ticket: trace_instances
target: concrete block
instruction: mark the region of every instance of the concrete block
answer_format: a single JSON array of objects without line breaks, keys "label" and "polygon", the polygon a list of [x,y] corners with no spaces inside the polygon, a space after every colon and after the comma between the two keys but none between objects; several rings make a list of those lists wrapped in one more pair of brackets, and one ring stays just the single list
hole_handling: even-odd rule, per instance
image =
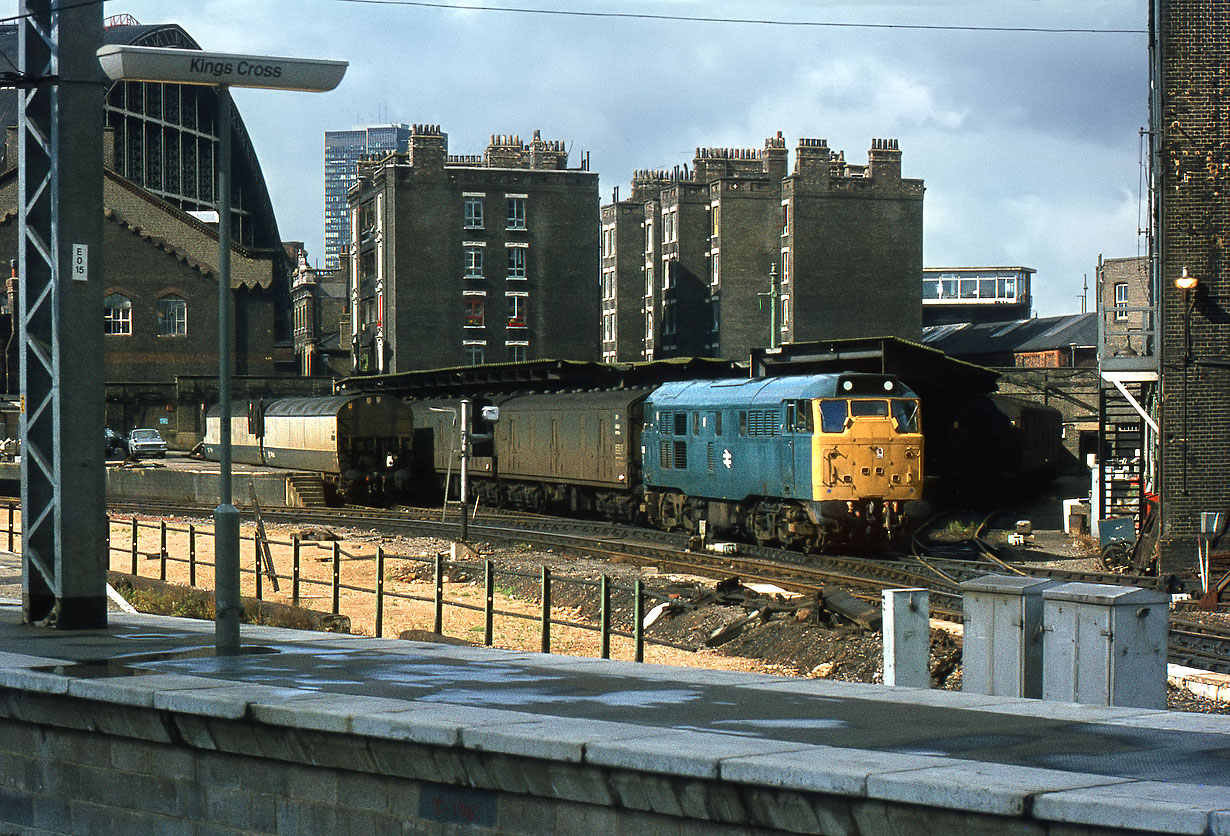
[{"label": "concrete block", "polygon": [[260,832],[276,832],[279,826],[277,813],[278,801],[274,796],[237,789],[214,786],[204,787],[203,818],[216,824]]},{"label": "concrete block", "polygon": [[297,733],[300,743],[312,764],[323,767],[364,772],[375,772],[378,768],[370,750],[371,741],[349,735],[338,735],[319,732],[302,731]]},{"label": "concrete block", "polygon": [[387,811],[389,806],[389,792],[387,784],[381,776],[341,772],[337,777],[337,798],[341,807],[359,810]]},{"label": "concrete block", "polygon": [[385,712],[394,712],[415,709],[423,704],[388,698],[316,692],[299,692],[298,695],[279,700],[256,700],[251,703],[252,716],[259,722],[287,727],[348,734],[351,730],[351,720],[354,716]]},{"label": "concrete block", "polygon": [[33,803],[33,824],[38,829],[55,833],[71,833],[71,807],[67,800],[40,795],[31,796]]},{"label": "concrete block", "polygon": [[143,707],[152,707],[154,703],[154,694],[161,691],[204,690],[236,686],[234,681],[178,674],[149,674],[151,675],[98,678],[70,679],[68,689],[69,695],[86,699]]},{"label": "concrete block", "polygon": [[91,721],[92,731],[116,737],[164,744],[173,742],[170,732],[160,713],[148,709],[133,707],[111,703],[104,704],[95,702],[88,713]]},{"label": "concrete block", "polygon": [[1038,793],[1122,783],[1127,779],[993,763],[958,762],[947,766],[909,771],[874,774],[867,778],[867,795],[871,797],[932,807],[939,807],[1009,816],[1019,816],[1025,813],[1029,798]]},{"label": "concrete block", "polygon": [[238,719],[247,715],[249,704],[253,702],[279,702],[302,694],[302,690],[250,684],[236,684],[232,682],[228,686],[195,690],[158,691],[154,697],[154,707],[175,712],[227,719]]},{"label": "concrete block", "polygon": [[17,653],[7,652],[0,652],[0,669],[40,667],[72,664],[67,660]]},{"label": "concrete block", "polygon": [[1214,825],[1213,817],[1230,811],[1230,787],[1221,786],[1135,781],[1106,786],[1040,794],[1033,799],[1033,813],[1035,818],[1116,828],[1186,834],[1201,834]]},{"label": "concrete block", "polygon": [[720,778],[725,781],[851,796],[864,796],[867,791],[867,782],[870,776],[901,771],[920,770],[953,764],[950,759],[930,756],[903,754],[866,750],[817,746],[802,748],[795,751],[723,760],[720,767]]},{"label": "concrete block", "polygon": [[640,772],[617,771],[610,776],[609,783],[620,806],[678,817],[683,816],[683,809],[676,794],[674,780],[668,777]]},{"label": "concrete block", "polygon": [[930,688],[929,655],[930,644],[929,595],[926,589],[887,589],[882,591],[883,603],[883,677],[885,685],[921,688]]},{"label": "concrete block", "polygon": [[[996,836],[1060,836],[1051,829],[1050,822],[1016,819],[973,812],[959,812],[874,800],[869,800],[854,806],[851,810],[854,822],[851,832],[870,834],[943,834],[947,836],[985,836],[990,833]],[[1079,836],[1091,836],[1086,833]]]},{"label": "concrete block", "polygon": [[0,826],[7,830],[9,825],[24,826],[33,826],[35,822],[35,806],[32,797],[27,793],[19,791],[0,789]]},{"label": "concrete block", "polygon": [[750,823],[786,833],[818,834],[823,833],[870,833],[875,831],[861,831],[851,827],[835,829],[823,829],[820,818],[813,806],[799,793],[788,791],[763,791],[749,793],[746,797]]},{"label": "concrete block", "polygon": [[45,672],[36,671],[23,667],[14,668],[0,668],[0,688],[4,688],[48,694],[66,694],[68,689],[69,678],[64,676]]},{"label": "concrete block", "polygon": [[555,825],[556,812],[561,806],[559,802],[530,796],[520,796],[510,795],[501,797],[499,801],[497,826],[500,833],[513,834],[517,836],[541,836],[552,832]]},{"label": "concrete block", "polygon": [[615,804],[615,793],[602,770],[560,762],[556,762],[531,770],[527,770],[526,779],[530,793],[538,796],[605,805]]},{"label": "concrete block", "polygon": [[1219,714],[1209,714],[1175,711],[1177,712],[1153,712],[1135,717],[1119,718],[1106,721],[1107,725],[1168,731],[1219,734],[1230,734],[1230,716]]},{"label": "concrete block", "polygon": [[119,738],[111,740],[110,763],[115,769],[139,775],[149,775],[162,776],[174,780],[191,781],[195,780],[196,770],[196,757],[190,750],[169,746],[153,745],[144,741]]},{"label": "concrete block", "polygon": [[377,713],[354,717],[351,728],[354,734],[435,745],[454,746],[460,743],[462,730],[486,726],[535,721],[537,716],[517,712],[443,704],[437,704],[405,711]]},{"label": "concrete block", "polygon": [[665,730],[658,735],[646,729],[645,737],[595,741],[586,746],[585,763],[644,771],[705,778],[717,778],[722,759],[798,750],[802,744],[731,735],[702,732]]},{"label": "concrete block", "polygon": [[553,718],[546,721],[518,722],[506,725],[486,726],[462,730],[461,744],[466,748],[560,761],[579,762],[583,759],[586,747],[594,741],[623,739],[646,736],[646,727],[631,724],[575,718]]},{"label": "concrete block", "polygon": [[1121,706],[1106,706],[1025,699],[1014,699],[1000,698],[972,708],[977,711],[1060,720],[1096,723],[1128,718],[1152,716],[1160,713],[1153,710]]},{"label": "concrete block", "polygon": [[611,808],[580,804],[557,805],[553,825],[547,832],[560,836],[594,836],[594,834],[612,834],[616,832],[619,813]]}]

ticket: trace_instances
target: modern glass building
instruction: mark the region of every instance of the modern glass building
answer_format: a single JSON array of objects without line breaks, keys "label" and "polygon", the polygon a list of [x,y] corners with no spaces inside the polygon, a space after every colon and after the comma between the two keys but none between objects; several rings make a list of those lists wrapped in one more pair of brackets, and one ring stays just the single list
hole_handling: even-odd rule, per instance
[{"label": "modern glass building", "polygon": [[326,131],[325,138],[324,181],[325,185],[325,235],[324,240],[325,270],[337,270],[340,265],[340,255],[345,250],[350,238],[348,226],[347,191],[357,182],[357,162],[364,157],[381,157],[388,153],[406,151],[410,132],[409,125],[394,123],[389,125],[371,126],[342,131]]}]

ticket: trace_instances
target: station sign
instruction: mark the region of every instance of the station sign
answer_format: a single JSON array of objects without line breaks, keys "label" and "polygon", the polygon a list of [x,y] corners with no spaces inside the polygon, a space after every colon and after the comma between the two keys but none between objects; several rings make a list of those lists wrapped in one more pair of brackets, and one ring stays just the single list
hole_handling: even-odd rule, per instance
[{"label": "station sign", "polygon": [[348,66],[345,61],[208,52],[186,49],[116,45],[109,45],[98,49],[97,54],[103,70],[110,79],[216,86],[227,86],[324,92],[334,89],[340,82]]}]

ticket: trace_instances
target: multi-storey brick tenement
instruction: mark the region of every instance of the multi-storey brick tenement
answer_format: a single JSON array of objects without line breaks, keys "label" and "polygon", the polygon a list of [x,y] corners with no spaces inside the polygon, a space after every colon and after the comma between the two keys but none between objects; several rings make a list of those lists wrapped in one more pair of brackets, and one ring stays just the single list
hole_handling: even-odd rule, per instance
[{"label": "multi-storey brick tenement", "polygon": [[350,260],[351,330],[356,373],[382,373],[542,358],[595,360],[598,353],[598,177],[583,159],[581,167],[570,169],[564,143],[543,141],[536,132],[528,145],[515,136],[493,136],[482,156],[449,156],[446,136],[437,125],[414,125],[407,152],[360,164],[360,181],[350,192],[351,234]]},{"label": "multi-storey brick tenement", "polygon": [[[1230,259],[1226,258],[1230,241],[1230,103],[1225,94],[1230,71],[1230,0],[1159,0],[1151,5],[1150,18],[1154,99],[1151,103],[1158,261],[1152,279],[1160,310],[1162,338],[1160,423],[1162,524],[1160,551],[1162,570],[1193,566],[1200,529],[1200,512],[1230,510],[1230,380]],[[1174,283],[1185,272],[1197,285],[1185,290]],[[1213,550],[1226,551],[1226,538],[1222,537]]]},{"label": "multi-storey brick tenement", "polygon": [[764,149],[697,149],[691,169],[634,172],[631,195],[602,208],[602,359],[623,362],[681,356],[747,357],[751,348],[783,343],[870,336],[894,336],[916,341],[921,337],[921,303],[918,284],[922,269],[922,180],[901,178],[901,153],[895,140],[874,140],[866,166],[851,165],[821,139],[800,139],[791,172],[785,140],[780,134],[765,141]]}]

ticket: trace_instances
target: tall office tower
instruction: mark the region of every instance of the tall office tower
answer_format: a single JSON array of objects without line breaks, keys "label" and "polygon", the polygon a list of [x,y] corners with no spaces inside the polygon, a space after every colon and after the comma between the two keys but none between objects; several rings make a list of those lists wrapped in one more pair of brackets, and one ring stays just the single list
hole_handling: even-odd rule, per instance
[{"label": "tall office tower", "polygon": [[340,257],[349,242],[348,216],[346,195],[349,188],[357,182],[357,164],[360,159],[385,156],[390,153],[406,151],[411,129],[406,124],[395,123],[387,125],[373,126],[342,131],[326,131],[324,172],[325,192],[325,228],[324,249],[326,270],[336,270],[340,265]]}]

